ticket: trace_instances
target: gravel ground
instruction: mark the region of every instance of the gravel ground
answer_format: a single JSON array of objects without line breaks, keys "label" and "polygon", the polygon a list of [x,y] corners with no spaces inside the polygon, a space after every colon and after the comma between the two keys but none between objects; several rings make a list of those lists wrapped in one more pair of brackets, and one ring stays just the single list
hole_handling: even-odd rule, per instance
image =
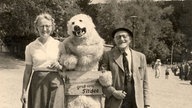
[{"label": "gravel ground", "polygon": [[[150,86],[151,90],[151,108],[191,108],[192,106],[192,85],[189,84],[189,81],[183,81],[179,80],[178,76],[175,76],[171,73],[169,79],[165,79],[164,72],[165,67],[163,67],[162,71],[161,76],[159,79],[155,79],[154,75],[154,71],[153,71],[150,66],[148,69],[149,73]],[[24,67],[24,63],[22,60],[18,60],[12,57],[8,56],[4,54],[0,54],[0,81],[1,85],[0,90],[0,108],[21,108],[21,104],[20,99],[21,94],[22,80]]]}]

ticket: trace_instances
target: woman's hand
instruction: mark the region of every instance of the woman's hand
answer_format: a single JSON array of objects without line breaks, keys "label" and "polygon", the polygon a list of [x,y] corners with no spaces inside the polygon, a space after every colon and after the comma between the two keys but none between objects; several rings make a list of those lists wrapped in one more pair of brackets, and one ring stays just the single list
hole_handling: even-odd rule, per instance
[{"label": "woman's hand", "polygon": [[27,102],[27,93],[25,92],[23,92],[20,99],[22,103],[22,104],[26,104]]},{"label": "woman's hand", "polygon": [[52,62],[52,63],[48,68],[60,70],[62,70],[62,67],[58,61],[54,61],[56,62]]}]

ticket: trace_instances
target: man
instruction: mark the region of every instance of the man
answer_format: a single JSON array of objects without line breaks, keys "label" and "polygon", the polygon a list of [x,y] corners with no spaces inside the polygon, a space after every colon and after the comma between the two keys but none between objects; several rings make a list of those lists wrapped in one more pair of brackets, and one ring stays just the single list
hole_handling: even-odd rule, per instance
[{"label": "man", "polygon": [[147,68],[146,60],[145,55],[139,52],[132,50],[129,46],[130,42],[131,42],[133,37],[133,33],[129,30],[125,28],[119,28],[115,30],[114,30],[112,34],[113,40],[114,38],[115,47],[110,50],[103,55],[103,58],[101,62],[101,66],[105,66],[105,70],[111,71],[113,80],[112,86],[106,87],[102,90],[106,96],[105,104],[105,108],[149,108],[149,94],[148,77],[146,68]]}]

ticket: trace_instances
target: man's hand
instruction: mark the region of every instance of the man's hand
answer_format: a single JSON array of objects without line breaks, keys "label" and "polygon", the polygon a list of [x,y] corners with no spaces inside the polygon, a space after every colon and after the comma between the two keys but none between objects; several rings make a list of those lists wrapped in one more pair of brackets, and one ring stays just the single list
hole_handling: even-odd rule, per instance
[{"label": "man's hand", "polygon": [[112,93],[115,98],[120,99],[124,99],[126,95],[126,92],[125,92],[121,90],[116,90]]}]

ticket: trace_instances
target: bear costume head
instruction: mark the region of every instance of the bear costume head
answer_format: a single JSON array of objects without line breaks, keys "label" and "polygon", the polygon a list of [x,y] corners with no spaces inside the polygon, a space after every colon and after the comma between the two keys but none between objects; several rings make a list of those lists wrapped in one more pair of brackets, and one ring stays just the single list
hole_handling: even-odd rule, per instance
[{"label": "bear costume head", "polygon": [[93,22],[91,17],[87,15],[83,14],[80,14],[76,15],[69,20],[67,24],[68,29],[67,33],[68,31],[68,35],[69,34],[76,37],[83,38],[84,36],[84,39],[86,35],[90,35],[87,33],[91,33],[88,31],[95,29],[95,26]]},{"label": "bear costume head", "polygon": [[87,15],[83,14],[79,14],[74,16],[68,21],[67,26],[69,37],[64,40],[61,46],[61,63],[66,69],[80,71],[93,71],[98,70],[98,62],[100,59],[103,53],[104,49],[104,40],[100,37],[95,28],[95,26],[93,22],[91,17]]}]

